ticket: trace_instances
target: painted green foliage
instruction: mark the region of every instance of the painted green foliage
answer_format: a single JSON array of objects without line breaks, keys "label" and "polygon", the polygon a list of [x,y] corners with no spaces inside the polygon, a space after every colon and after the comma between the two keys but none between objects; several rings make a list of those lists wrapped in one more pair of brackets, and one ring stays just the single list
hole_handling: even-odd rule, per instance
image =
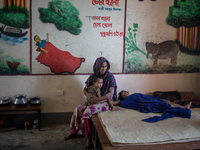
[{"label": "painted green foliage", "polygon": [[[146,55],[148,55],[137,47],[136,36],[136,34],[138,26],[137,24],[133,24],[133,29],[129,28],[131,27],[128,28],[129,36],[126,36],[125,39],[125,57],[124,68],[126,73],[179,73],[188,72],[186,73],[195,72],[200,72],[200,69],[198,56],[188,56],[185,54],[180,53],[178,57],[178,62],[181,64],[174,66],[170,65],[169,62],[165,64],[166,63],[158,63],[158,65],[157,67],[153,67],[149,64],[152,62],[153,58],[149,56],[147,60]],[[194,62],[197,62],[197,64],[194,64]],[[166,60],[169,61],[170,61],[170,59]]]},{"label": "painted green foliage", "polygon": [[168,24],[176,28],[179,28],[181,26],[189,27],[200,26],[200,0],[174,0],[174,5],[169,7],[169,13],[166,19],[167,24]]},{"label": "painted green foliage", "polygon": [[4,51],[5,50],[0,50],[0,74],[3,75],[15,75],[22,74],[20,75],[25,74],[30,74],[28,67],[26,65],[22,64],[23,60],[20,58],[15,59],[12,57],[8,55],[3,55]]},{"label": "painted green foliage", "polygon": [[79,18],[79,11],[68,1],[57,0],[53,0],[48,3],[48,8],[39,8],[38,10],[40,13],[40,18],[42,22],[47,23],[54,23],[58,30],[66,30],[73,34],[78,35],[81,31],[82,22],[81,21]]},{"label": "painted green foliage", "polygon": [[19,6],[20,7],[15,6],[12,6],[8,7],[4,7],[1,9],[0,10],[0,22],[6,25],[14,27],[26,29],[30,27],[30,23],[29,12],[27,9],[22,8]]},{"label": "painted green foliage", "polygon": [[[133,25],[133,29],[130,27],[128,28],[129,36],[126,36],[125,39],[125,72],[128,73],[135,72],[140,73],[144,73],[149,72],[149,68],[150,69],[148,65],[145,65],[145,61],[144,63],[143,59],[146,59],[146,55],[148,55],[137,47],[136,34],[138,26],[138,24],[134,23]],[[149,56],[150,60],[153,60],[153,58]]]},{"label": "painted green foliage", "polygon": [[141,50],[137,47],[136,40],[136,34],[138,26],[138,24],[133,24],[133,26],[134,30],[133,28],[134,35],[132,34],[130,26],[128,29],[129,35],[128,37],[125,37],[125,43],[126,41],[125,46],[125,51],[126,55],[128,55],[133,52],[136,51],[138,51],[145,55],[147,54]]},{"label": "painted green foliage", "polygon": [[133,37],[130,26],[128,29],[129,35],[128,37],[125,37],[126,44],[125,45],[125,51],[126,55],[128,55],[132,52],[137,51],[135,50],[139,50],[139,49],[136,44],[133,40]]}]

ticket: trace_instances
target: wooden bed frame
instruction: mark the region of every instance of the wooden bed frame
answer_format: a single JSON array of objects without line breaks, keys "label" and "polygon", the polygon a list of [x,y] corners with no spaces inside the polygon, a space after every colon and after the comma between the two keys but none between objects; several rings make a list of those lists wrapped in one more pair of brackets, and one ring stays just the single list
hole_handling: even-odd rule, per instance
[{"label": "wooden bed frame", "polygon": [[179,143],[164,144],[150,145],[141,145],[123,146],[115,146],[111,145],[111,144],[105,133],[104,129],[103,129],[98,117],[96,113],[95,115],[92,116],[93,128],[92,132],[92,136],[93,142],[95,149],[102,150],[134,150],[132,149],[141,150],[146,150],[144,149],[151,150],[172,150],[189,149],[200,149],[200,141],[191,142]]}]

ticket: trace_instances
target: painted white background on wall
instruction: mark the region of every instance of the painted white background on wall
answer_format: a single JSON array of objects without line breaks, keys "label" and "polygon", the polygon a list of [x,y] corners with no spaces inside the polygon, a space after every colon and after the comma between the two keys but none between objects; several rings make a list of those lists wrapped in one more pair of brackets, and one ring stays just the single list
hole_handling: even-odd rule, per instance
[{"label": "painted white background on wall", "polygon": [[[108,58],[112,66],[111,71],[115,73],[122,73],[123,49],[123,36],[111,36],[101,37],[100,32],[109,32],[109,30],[121,32],[124,32],[124,16],[125,0],[119,0],[119,6],[110,6],[105,3],[101,5],[96,4],[95,7],[92,3],[92,0],[76,0],[70,1],[73,6],[78,10],[80,14],[79,17],[83,24],[81,28],[82,32],[78,35],[74,35],[66,31],[60,31],[56,28],[54,24],[48,23],[44,23],[40,21],[39,16],[38,8],[47,8],[48,0],[43,0],[41,1],[37,0],[33,0],[32,3],[32,36],[33,40],[32,47],[32,62],[33,74],[51,73],[50,68],[44,65],[39,63],[36,59],[39,54],[36,50],[37,48],[36,43],[34,40],[34,36],[37,35],[42,39],[46,39],[46,33],[49,33],[49,41],[55,46],[61,50],[70,52],[73,56],[78,57],[84,57],[85,59],[81,66],[75,73],[93,73],[93,64],[97,57],[102,56]],[[112,27],[106,28],[101,27],[95,28],[93,27],[93,23],[112,23]],[[105,22],[101,20],[93,20],[86,16],[93,16],[110,17],[110,21]],[[122,9],[120,11],[113,11],[114,7]],[[111,12],[104,9],[106,8],[112,8]],[[98,9],[103,6],[104,10],[100,10]]]},{"label": "painted white background on wall", "polygon": [[128,0],[127,3],[127,13],[126,34],[128,31],[128,27],[134,28],[133,27],[133,23],[137,23],[138,25],[137,38],[137,44],[139,48],[145,52],[146,52],[145,43],[148,42],[153,42],[158,43],[169,40],[174,40],[174,27],[168,25],[165,20],[169,13],[169,6],[173,6],[174,0],[156,0],[158,1],[145,0],[141,2],[137,0],[137,1]]},{"label": "painted white background on wall", "polygon": [[[30,41],[29,36],[30,38],[30,32],[29,28],[27,29],[22,29],[22,31],[23,33],[27,31],[27,34],[23,37],[13,37],[7,36],[2,34],[0,40],[0,50],[2,50],[6,53],[3,53],[3,55],[8,55],[10,56],[14,59],[19,59],[24,60],[21,63],[29,68],[30,64]],[[0,8],[3,8],[3,0],[1,0],[0,3]],[[27,8],[29,12],[29,4],[30,6],[29,0],[27,2]],[[0,27],[5,26],[5,24],[0,23]],[[25,40],[22,43],[22,39],[27,39]],[[16,42],[17,41],[19,42]]]}]

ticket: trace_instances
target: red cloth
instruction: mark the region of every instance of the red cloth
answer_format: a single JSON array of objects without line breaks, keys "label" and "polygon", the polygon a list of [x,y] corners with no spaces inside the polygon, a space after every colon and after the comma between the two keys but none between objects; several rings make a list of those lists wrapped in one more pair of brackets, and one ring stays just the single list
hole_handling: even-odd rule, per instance
[{"label": "red cloth", "polygon": [[77,135],[77,132],[75,126],[71,131],[72,136],[73,135]]},{"label": "red cloth", "polygon": [[[84,119],[85,134],[85,138],[88,139],[92,139],[92,120],[90,119],[86,119],[88,118]],[[73,127],[72,131],[71,129],[71,134],[74,135],[76,135],[78,131],[77,132],[76,127]]]},{"label": "red cloth", "polygon": [[36,59],[41,63],[45,65],[50,67],[52,72],[57,73],[65,73],[63,72],[73,73],[80,67],[81,63],[85,61],[85,59],[83,58],[75,57],[68,52],[67,51],[63,51],[57,48],[52,44],[50,42],[46,42],[44,49],[48,51],[48,53],[45,52],[40,50],[40,48],[37,49],[37,51],[41,51],[37,58]]},{"label": "red cloth", "polygon": [[85,138],[88,139],[92,139],[92,120],[90,119],[86,119],[88,118],[84,119],[85,133]]},{"label": "red cloth", "polygon": [[4,117],[1,121],[0,119],[0,125],[2,125],[5,119]]}]

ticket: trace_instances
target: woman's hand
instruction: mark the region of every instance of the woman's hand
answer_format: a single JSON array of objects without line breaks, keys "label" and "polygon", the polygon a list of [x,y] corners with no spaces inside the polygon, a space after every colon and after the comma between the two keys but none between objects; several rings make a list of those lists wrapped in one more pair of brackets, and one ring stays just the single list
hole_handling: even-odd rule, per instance
[{"label": "woman's hand", "polygon": [[85,95],[87,98],[87,100],[89,100],[91,104],[96,104],[98,101],[98,97],[96,97],[96,96],[92,94],[87,92],[86,88],[88,87],[86,86],[83,91]]},{"label": "woman's hand", "polygon": [[98,98],[94,95],[93,94],[89,94],[88,93],[87,98],[91,103],[92,104],[96,104],[98,102]]}]

